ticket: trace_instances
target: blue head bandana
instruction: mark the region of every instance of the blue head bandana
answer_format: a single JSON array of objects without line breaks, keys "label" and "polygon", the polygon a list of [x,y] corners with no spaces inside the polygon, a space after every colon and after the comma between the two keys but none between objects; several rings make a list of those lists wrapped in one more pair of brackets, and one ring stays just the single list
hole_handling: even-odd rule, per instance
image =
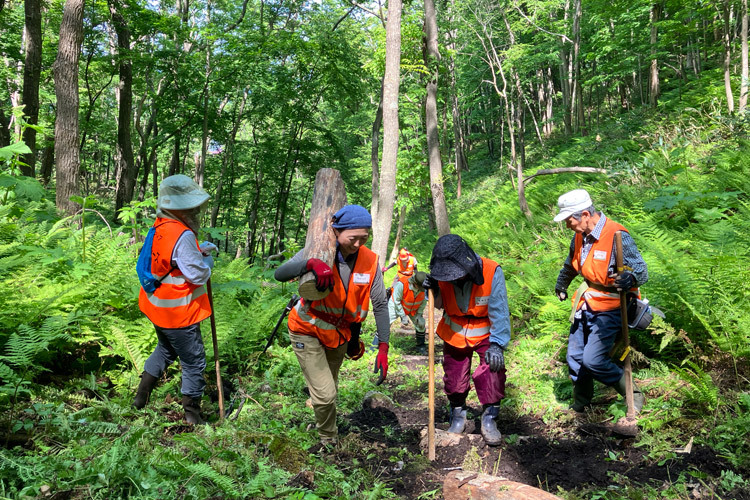
[{"label": "blue head bandana", "polygon": [[337,211],[332,218],[332,227],[338,229],[372,228],[372,218],[369,212],[364,207],[357,205],[346,205]]}]

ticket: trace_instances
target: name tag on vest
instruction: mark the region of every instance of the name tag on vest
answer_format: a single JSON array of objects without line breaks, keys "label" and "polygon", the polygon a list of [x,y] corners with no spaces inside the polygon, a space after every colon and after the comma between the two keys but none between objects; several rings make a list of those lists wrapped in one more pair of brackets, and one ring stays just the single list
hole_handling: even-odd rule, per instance
[{"label": "name tag on vest", "polygon": [[479,306],[483,306],[488,305],[490,297],[491,296],[483,296],[479,297],[475,297],[475,305]]},{"label": "name tag on vest", "polygon": [[595,250],[593,255],[593,259],[596,260],[603,261],[607,260],[607,252],[604,250]]},{"label": "name tag on vest", "polygon": [[352,280],[354,284],[369,284],[370,282],[370,274],[368,273],[354,273],[353,276]]}]

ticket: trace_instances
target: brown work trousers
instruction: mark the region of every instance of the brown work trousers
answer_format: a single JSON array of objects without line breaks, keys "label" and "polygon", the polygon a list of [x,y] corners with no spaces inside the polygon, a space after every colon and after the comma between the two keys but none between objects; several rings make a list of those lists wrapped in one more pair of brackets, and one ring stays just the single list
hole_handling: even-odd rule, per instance
[{"label": "brown work trousers", "polygon": [[316,337],[294,333],[290,331],[289,335],[292,347],[297,357],[309,390],[321,442],[327,444],[336,442],[338,433],[336,422],[336,405],[338,378],[340,368],[345,356],[347,347],[346,343],[335,349],[326,349]]}]

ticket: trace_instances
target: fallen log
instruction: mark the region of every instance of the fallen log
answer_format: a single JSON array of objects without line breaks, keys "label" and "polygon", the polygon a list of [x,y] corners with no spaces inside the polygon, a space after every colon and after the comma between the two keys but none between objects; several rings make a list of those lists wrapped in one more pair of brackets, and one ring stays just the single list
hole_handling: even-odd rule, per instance
[{"label": "fallen log", "polygon": [[[346,193],[344,183],[338,170],[328,168],[324,168],[317,171],[314,187],[310,216],[303,255],[304,259],[316,258],[321,260],[333,268],[335,259],[336,245],[336,239],[330,224],[333,214],[347,203]],[[310,272],[303,275],[299,281],[299,295],[308,300],[318,300],[324,298],[330,291],[321,292],[316,289],[314,273]]]},{"label": "fallen log", "polygon": [[443,484],[443,499],[449,500],[561,500],[559,497],[534,487],[495,476],[467,471],[452,471],[446,477]]}]

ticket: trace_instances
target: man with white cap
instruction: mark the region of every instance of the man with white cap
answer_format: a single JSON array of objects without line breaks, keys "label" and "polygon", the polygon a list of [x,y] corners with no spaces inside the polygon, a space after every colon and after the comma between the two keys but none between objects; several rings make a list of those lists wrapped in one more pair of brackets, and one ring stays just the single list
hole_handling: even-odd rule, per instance
[{"label": "man with white cap", "polygon": [[182,175],[174,175],[164,179],[159,188],[155,229],[151,251],[151,272],[160,279],[160,284],[151,294],[140,288],[139,308],[154,324],[158,340],[157,347],[146,361],[133,406],[139,409],[144,407],[163,372],[173,362],[179,357],[182,370],[182,402],[187,422],[194,425],[204,423],[200,415],[200,403],[205,385],[203,375],[206,365],[205,351],[200,330],[200,322],[211,315],[211,306],[204,286],[211,276],[213,261],[210,252],[219,249],[209,241],[198,245],[197,236],[201,208],[209,198],[208,194],[189,177]]},{"label": "man with white cap", "polygon": [[[583,189],[576,189],[560,196],[558,200],[559,213],[553,218],[555,222],[565,221],[566,227],[575,232],[568,255],[558,276],[554,292],[562,302],[568,297],[567,290],[572,280],[579,274],[585,279],[576,292],[572,302],[571,326],[567,353],[569,373],[573,383],[573,403],[570,408],[581,413],[590,405],[594,390],[593,381],[597,380],[616,389],[621,395],[625,395],[625,379],[622,368],[613,362],[609,354],[621,329],[621,321],[619,289],[638,295],[638,287],[648,280],[647,267],[632,238],[623,226],[609,219],[601,212],[596,210],[587,191]],[[617,230],[622,232],[624,272],[617,276],[615,237]],[[634,404],[638,413],[644,404],[644,394],[633,383]]]}]

